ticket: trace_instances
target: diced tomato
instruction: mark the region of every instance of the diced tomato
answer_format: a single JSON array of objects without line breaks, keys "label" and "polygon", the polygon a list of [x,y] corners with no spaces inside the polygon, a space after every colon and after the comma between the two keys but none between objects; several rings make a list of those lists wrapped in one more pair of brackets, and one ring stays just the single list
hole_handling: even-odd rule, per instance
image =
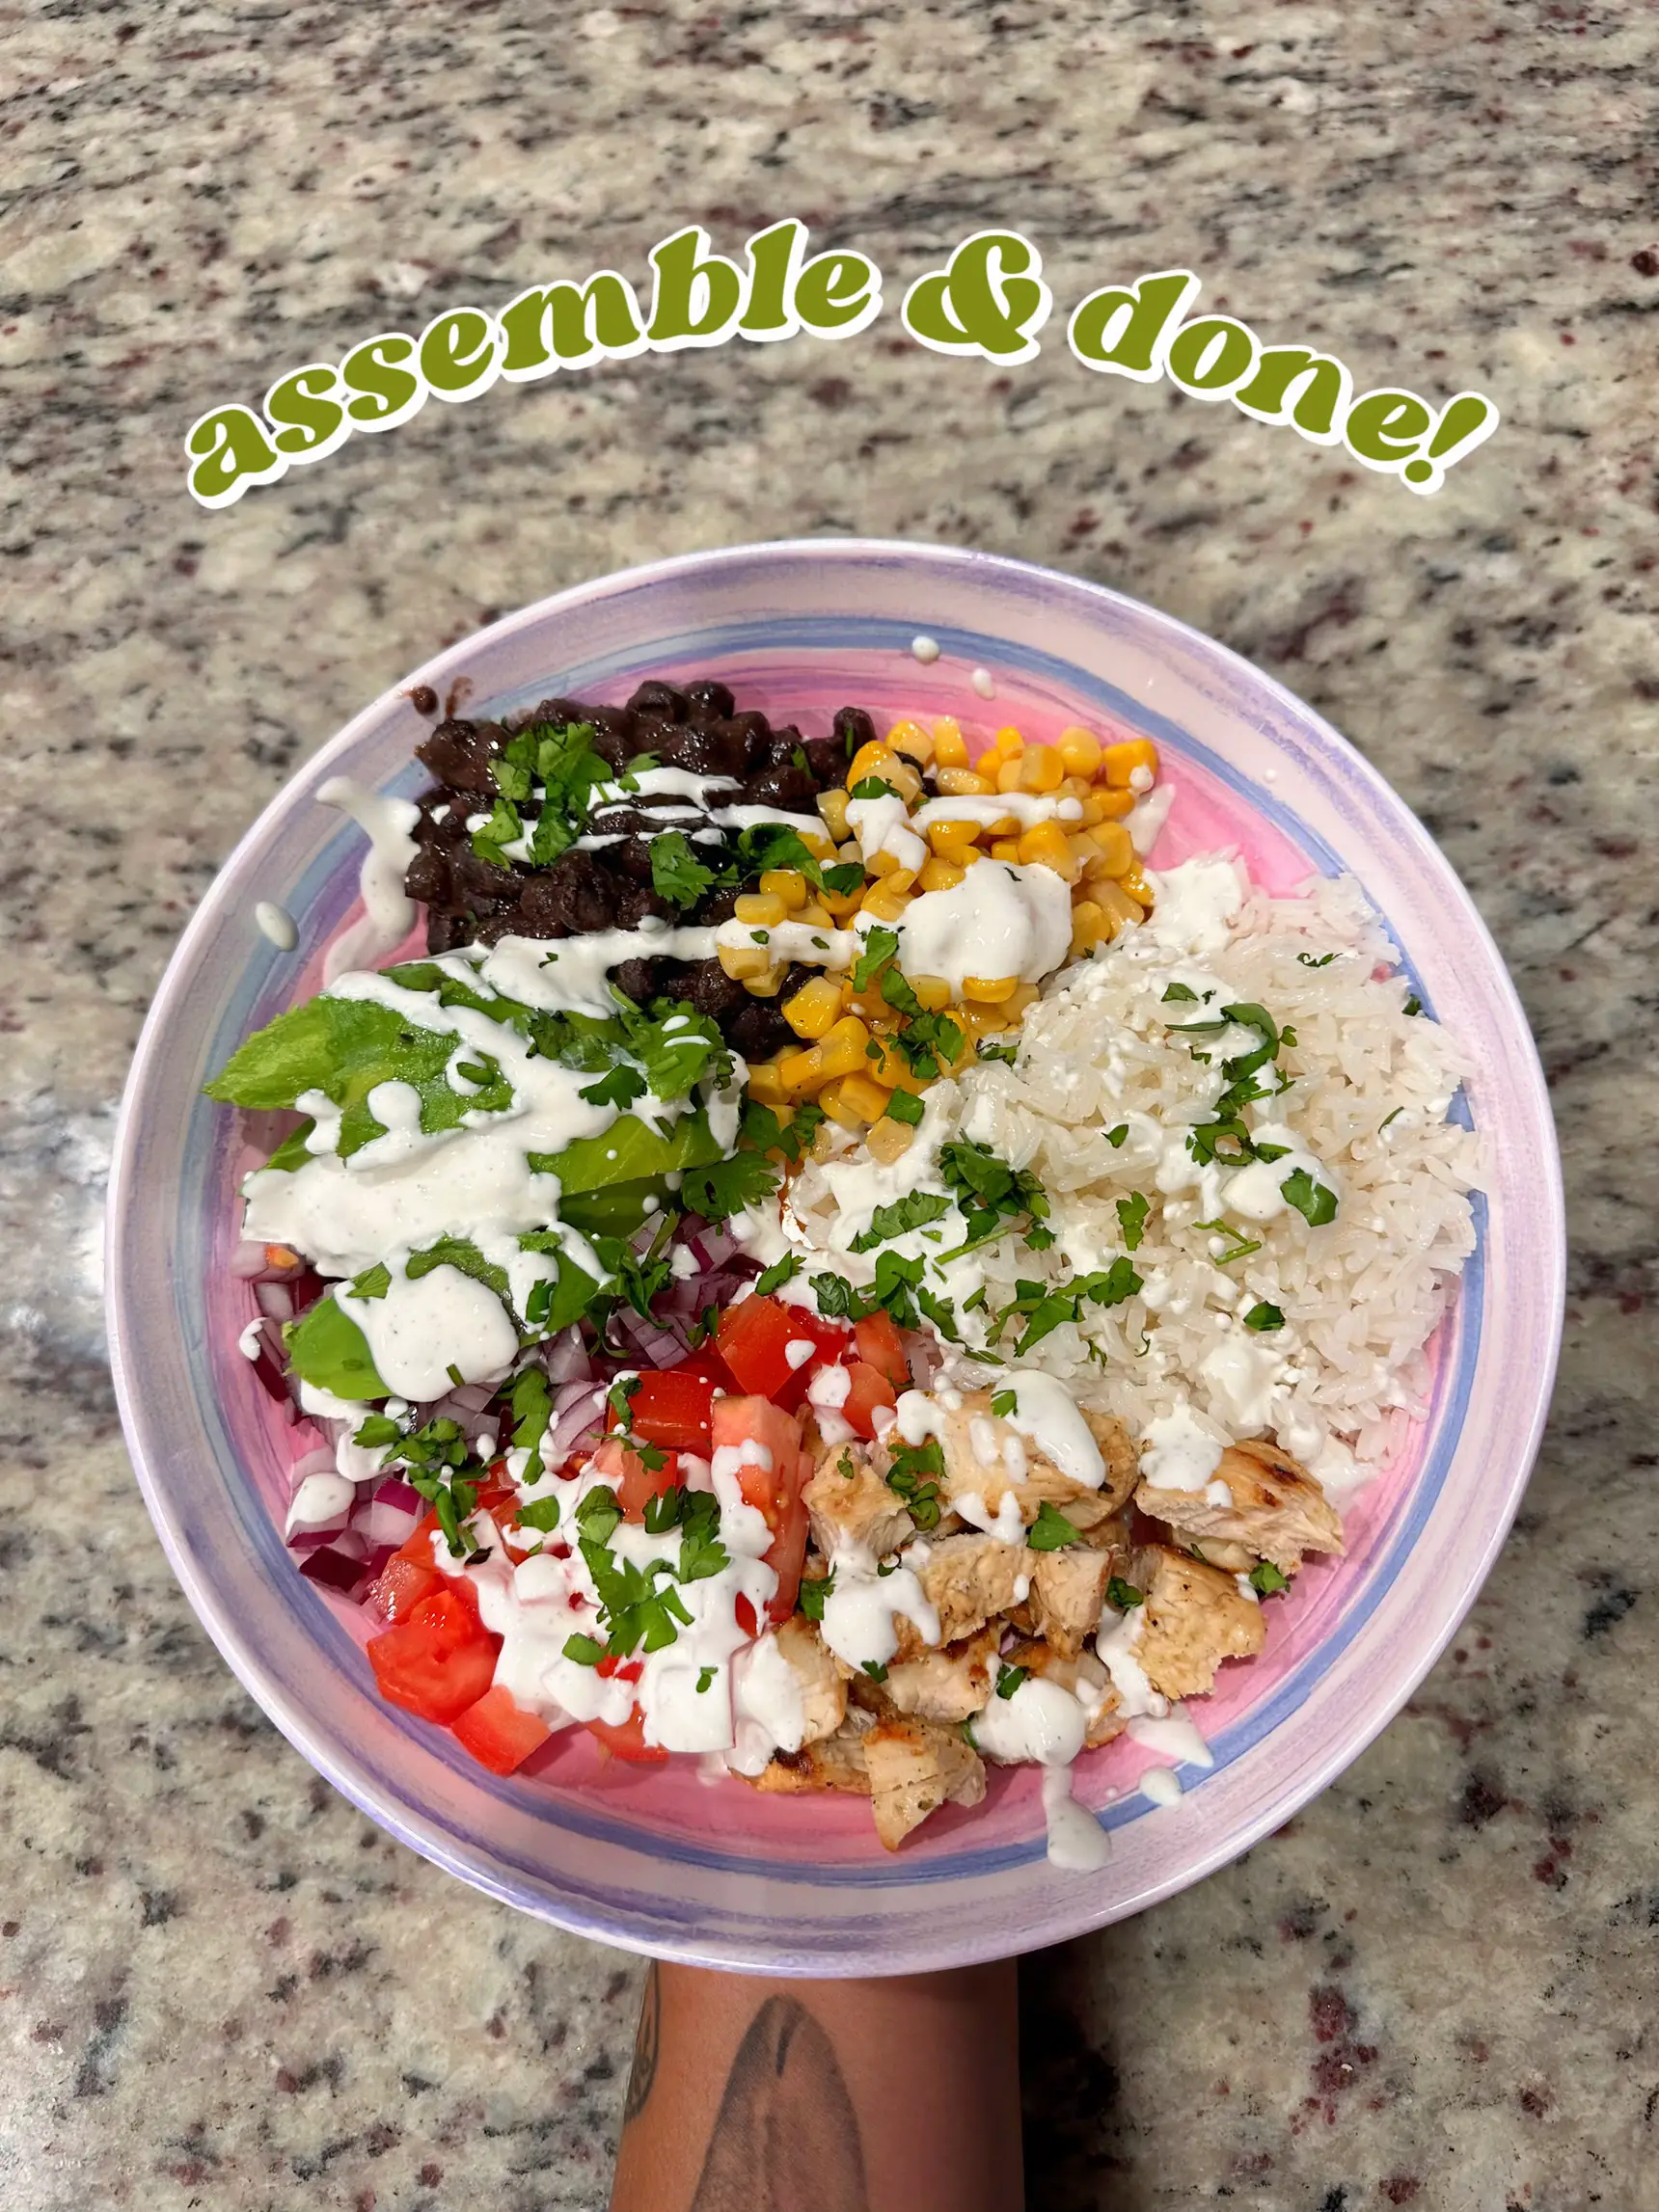
[{"label": "diced tomato", "polygon": [[736,1473],[746,1500],[762,1512],[775,1537],[764,1557],[777,1576],[778,1587],[767,1610],[774,1623],[786,1619],[794,1609],[806,1545],[808,1518],[802,1493],[807,1470],[796,1418],[770,1400],[754,1397],[717,1399],[713,1413],[714,1449],[734,1448],[742,1454],[746,1445],[759,1445],[767,1463],[763,1465],[750,1456],[742,1456]]},{"label": "diced tomato", "polygon": [[[850,1343],[850,1333],[839,1324],[824,1320],[803,1308],[768,1297],[751,1296],[722,1313],[718,1331],[719,1351],[742,1391],[766,1397],[785,1407],[799,1403],[803,1398],[812,1370],[826,1360],[838,1361]],[[789,1344],[809,1341],[815,1348],[813,1359],[792,1366],[788,1354]]]},{"label": "diced tomato", "polygon": [[892,1408],[897,1404],[893,1385],[874,1366],[857,1360],[849,1364],[850,1386],[848,1398],[838,1410],[859,1437],[868,1440],[875,1435],[873,1416],[878,1408]]},{"label": "diced tomato", "polygon": [[[415,1606],[443,1588],[446,1578],[435,1566],[418,1564],[400,1551],[389,1560],[367,1591],[368,1601],[388,1623],[405,1620]],[[429,1548],[425,1557],[432,1558]]]},{"label": "diced tomato", "polygon": [[474,1608],[455,1591],[448,1587],[417,1604],[407,1619],[368,1641],[367,1654],[383,1697],[424,1719],[449,1723],[481,1698],[491,1686],[499,1640],[482,1629]]},{"label": "diced tomato", "polygon": [[758,1622],[752,1604],[746,1594],[739,1591],[734,1604],[734,1616],[737,1626],[744,1634],[751,1638],[758,1634]]},{"label": "diced tomato", "polygon": [[857,1358],[877,1369],[898,1391],[911,1388],[911,1375],[900,1331],[886,1310],[879,1309],[855,1323],[854,1334]]},{"label": "diced tomato", "polygon": [[503,1686],[496,1685],[452,1722],[453,1734],[476,1760],[497,1774],[510,1774],[547,1740],[551,1732],[541,1720],[518,1705]]},{"label": "diced tomato", "polygon": [[[710,1409],[716,1389],[722,1386],[716,1371],[719,1362],[690,1360],[673,1368],[641,1374],[629,1402],[630,1425],[640,1441],[662,1447],[690,1450],[706,1457],[710,1449]],[[613,1430],[621,1424],[614,1406],[608,1409],[607,1428]]]},{"label": "diced tomato", "polygon": [[625,1723],[615,1725],[596,1718],[585,1723],[590,1733],[615,1757],[635,1763],[665,1763],[670,1755],[665,1748],[646,1744],[643,1733],[643,1715],[637,1704]]},{"label": "diced tomato", "polygon": [[684,1472],[676,1452],[665,1452],[661,1468],[650,1469],[641,1456],[613,1435],[606,1438],[593,1455],[591,1466],[598,1472],[616,1479],[616,1496],[625,1520],[642,1524],[649,1498],[684,1484]]}]

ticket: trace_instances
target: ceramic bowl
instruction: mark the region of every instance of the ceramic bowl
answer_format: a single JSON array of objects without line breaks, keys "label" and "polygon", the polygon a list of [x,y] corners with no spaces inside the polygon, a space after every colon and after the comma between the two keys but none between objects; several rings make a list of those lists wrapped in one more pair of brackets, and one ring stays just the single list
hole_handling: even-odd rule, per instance
[{"label": "ceramic bowl", "polygon": [[[1464,1616],[1506,1533],[1533,1459],[1549,1397],[1563,1301],[1563,1220],[1555,1139],[1536,1050],[1500,957],[1455,874],[1406,808],[1352,747],[1289,692],[1213,640],[1114,592],[1008,559],[910,544],[828,540],[740,548],[670,560],[561,592],[454,645],[356,716],[270,804],[217,876],[168,968],[140,1044],[122,1118],[110,1200],[110,1327],[117,1386],[139,1481],[183,1588],[231,1666],[274,1723],[328,1779],[396,1837],[488,1893],[563,1927],[642,1951],[729,1967],[821,1975],[926,1970],[1043,1946],[1141,1909],[1221,1867],[1293,1813],[1345,1767],[1398,1711]],[[495,715],[554,691],[621,701],[642,678],[720,674],[741,700],[815,733],[849,700],[888,717],[951,714],[983,736],[1008,720],[1042,738],[1072,722],[1154,738],[1178,798],[1156,860],[1236,844],[1259,878],[1283,891],[1318,873],[1352,872],[1383,917],[1424,1003],[1459,1037],[1472,1073],[1455,1107],[1482,1134],[1486,1187],[1476,1202],[1479,1245],[1433,1343],[1431,1410],[1349,1514],[1347,1558],[1308,1568],[1290,1602],[1270,1607],[1267,1650],[1198,1708],[1215,1766],[1183,1771],[1181,1802],[1156,1808],[1135,1787],[1149,1754],[1123,1740],[1079,1763],[1077,1791],[1111,1832],[1109,1863],[1087,1875],[1049,1867],[1035,1769],[996,1771],[983,1807],[936,1815],[895,1856],[880,1849],[861,1800],[761,1797],[736,1782],[703,1783],[694,1760],[642,1769],[605,1760],[581,1731],[558,1739],[536,1773],[495,1779],[450,1739],[380,1701],[361,1651],[368,1621],[295,1573],[279,1525],[293,1443],[235,1345],[253,1295],[229,1270],[246,1146],[235,1116],[204,1100],[200,1087],[242,1038],[317,984],[324,946],[355,913],[362,834],[314,796],[333,773],[410,796],[426,780],[411,750],[428,726],[407,695],[420,683]],[[298,923],[297,950],[282,953],[255,926],[259,901],[281,904]],[[941,648],[928,664],[911,655],[918,633]]]}]

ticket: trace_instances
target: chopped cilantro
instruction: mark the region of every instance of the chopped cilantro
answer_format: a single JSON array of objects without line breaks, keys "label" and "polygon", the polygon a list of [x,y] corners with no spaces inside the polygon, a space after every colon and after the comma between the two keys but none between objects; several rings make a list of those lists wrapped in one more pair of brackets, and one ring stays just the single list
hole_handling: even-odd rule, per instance
[{"label": "chopped cilantro", "polygon": [[822,877],[825,887],[839,896],[848,897],[861,888],[865,878],[865,872],[861,862],[847,862],[822,869]]},{"label": "chopped cilantro", "polygon": [[591,1636],[578,1632],[569,1636],[563,1647],[563,1656],[577,1663],[590,1667],[595,1666],[607,1656],[605,1645]]},{"label": "chopped cilantro", "polygon": [[850,790],[849,796],[855,800],[869,801],[884,797],[900,796],[895,787],[883,778],[871,776],[862,779]]},{"label": "chopped cilantro", "polygon": [[1024,1541],[1028,1548],[1041,1551],[1055,1551],[1079,1541],[1079,1531],[1076,1525],[1045,1498],[1041,1504],[1037,1519],[1025,1532]]},{"label": "chopped cilantro", "polygon": [[924,1117],[925,1109],[922,1100],[914,1094],[901,1090],[895,1090],[889,1098],[885,1111],[886,1118],[904,1125],[913,1127],[920,1124]]},{"label": "chopped cilantro", "polygon": [[695,1686],[698,1694],[705,1693],[712,1686],[718,1674],[718,1668],[712,1665],[701,1668]]},{"label": "chopped cilantro", "polygon": [[991,1402],[991,1411],[996,1417],[1008,1417],[1018,1412],[1018,1394],[1015,1389],[1009,1389],[993,1393]]},{"label": "chopped cilantro", "polygon": [[879,925],[869,931],[863,939],[863,949],[855,961],[852,978],[855,991],[863,992],[897,955],[900,943],[898,932],[890,928]]},{"label": "chopped cilantro", "polygon": [[1127,1121],[1116,1125],[1105,1133],[1105,1141],[1115,1148],[1121,1148],[1129,1133],[1129,1126]]},{"label": "chopped cilantro", "polygon": [[595,1083],[581,1090],[578,1095],[585,1102],[624,1110],[646,1093],[647,1085],[638,1069],[626,1064],[618,1064]]},{"label": "chopped cilantro", "polygon": [[917,1445],[900,1445],[892,1451],[886,1477],[887,1485],[905,1501],[917,1529],[928,1530],[937,1526],[941,1515],[938,1479],[945,1473],[942,1447],[936,1438]]},{"label": "chopped cilantro", "polygon": [[389,1268],[384,1262],[378,1262],[355,1277],[350,1285],[350,1295],[362,1301],[374,1301],[384,1298],[389,1291],[392,1279]]},{"label": "chopped cilantro", "polygon": [[1000,1062],[1012,1066],[1018,1066],[1019,1046],[1011,1042],[981,1039],[977,1047],[977,1057],[982,1062]]},{"label": "chopped cilantro", "polygon": [[1150,1209],[1150,1201],[1143,1194],[1137,1192],[1116,1202],[1116,1210],[1126,1250],[1132,1253],[1138,1249],[1143,1239],[1144,1227]]},{"label": "chopped cilantro", "polygon": [[1288,1202],[1303,1215],[1311,1227],[1322,1226],[1335,1218],[1338,1210],[1338,1201],[1335,1194],[1326,1186],[1317,1181],[1303,1169],[1296,1169],[1280,1186]]},{"label": "chopped cilantro", "polygon": [[832,1570],[827,1577],[820,1578],[807,1578],[802,1580],[799,1587],[799,1610],[810,1620],[822,1622],[826,1598],[833,1591],[836,1574]]},{"label": "chopped cilantro", "polygon": [[551,1496],[520,1506],[516,1515],[519,1526],[548,1533],[558,1526],[560,1517],[559,1503],[556,1497]]},{"label": "chopped cilantro", "polygon": [[884,1663],[873,1661],[862,1662],[862,1669],[871,1679],[879,1684],[884,1683],[887,1678],[887,1668]]},{"label": "chopped cilantro", "polygon": [[1214,1263],[1219,1266],[1226,1266],[1262,1249],[1261,1240],[1249,1239],[1220,1217],[1213,1220],[1197,1222],[1193,1226],[1200,1230],[1211,1233],[1229,1241],[1230,1247],[1217,1255]]},{"label": "chopped cilantro", "polygon": [[717,872],[699,859],[687,837],[678,830],[656,835],[650,842],[651,881],[656,894],[683,910],[694,906],[717,881]]},{"label": "chopped cilantro", "polygon": [[1281,1309],[1274,1304],[1263,1301],[1256,1304],[1244,1316],[1244,1326],[1254,1332],[1265,1333],[1278,1330],[1285,1325],[1285,1317]]},{"label": "chopped cilantro", "polygon": [[1162,995],[1162,1003],[1181,1002],[1198,1003],[1198,994],[1188,986],[1178,982],[1172,982],[1167,987]]},{"label": "chopped cilantro", "polygon": [[1020,1686],[1027,1678],[1029,1670],[1025,1666],[1001,1663],[998,1668],[994,1694],[1001,1699],[1011,1699]]},{"label": "chopped cilantro", "polygon": [[862,1254],[938,1219],[952,1210],[952,1200],[946,1196],[914,1191],[888,1204],[876,1207],[873,1212],[870,1227],[853,1239],[848,1249],[855,1254]]},{"label": "chopped cilantro", "polygon": [[1248,1578],[1251,1585],[1262,1597],[1282,1592],[1290,1587],[1289,1579],[1278,1567],[1269,1561],[1261,1561],[1250,1573]]},{"label": "chopped cilantro", "polygon": [[1299,953],[1296,957],[1298,963],[1310,969],[1320,969],[1330,964],[1337,958],[1337,954],[1333,951],[1318,957],[1305,953]]},{"label": "chopped cilantro", "polygon": [[767,1296],[790,1281],[799,1273],[801,1264],[799,1257],[793,1254],[788,1254],[764,1270],[756,1281],[755,1288],[756,1295]]},{"label": "chopped cilantro", "polygon": [[765,1200],[777,1188],[779,1177],[759,1152],[744,1150],[725,1160],[686,1172],[680,1194],[683,1204],[711,1221],[722,1221]]},{"label": "chopped cilantro", "polygon": [[1144,1594],[1129,1581],[1114,1576],[1108,1581],[1106,1589],[1106,1601],[1117,1611],[1126,1612],[1144,1603]]},{"label": "chopped cilantro", "polygon": [[1411,994],[1404,1003],[1402,1011],[1408,1016],[1420,1015],[1423,1011],[1421,999],[1415,994]]}]

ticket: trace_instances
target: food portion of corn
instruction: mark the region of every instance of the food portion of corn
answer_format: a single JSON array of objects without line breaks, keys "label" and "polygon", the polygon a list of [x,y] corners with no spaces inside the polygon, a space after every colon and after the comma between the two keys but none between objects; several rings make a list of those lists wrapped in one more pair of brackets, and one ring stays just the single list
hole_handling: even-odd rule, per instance
[{"label": "food portion of corn", "polygon": [[[888,850],[874,854],[861,886],[850,892],[814,887],[800,870],[768,870],[757,890],[736,901],[736,919],[765,932],[787,921],[848,929],[859,911],[891,929],[915,898],[957,887],[972,866],[988,858],[1050,868],[1072,890],[1072,956],[1086,957],[1150,909],[1152,897],[1125,819],[1157,775],[1157,748],[1144,738],[1108,742],[1082,726],[1066,727],[1051,743],[1028,743],[1019,727],[1007,725],[975,751],[953,717],[923,723],[906,718],[861,748],[850,764],[845,789],[823,792],[817,802],[823,828],[802,833],[817,859],[844,864],[861,859],[847,813],[861,785],[881,784],[912,813],[928,802],[924,771],[943,798],[1010,796],[1013,812],[926,824],[926,861],[904,866]],[[795,989],[780,1008],[800,1044],[749,1068],[749,1090],[758,1102],[780,1107],[814,1098],[831,1121],[852,1129],[868,1128],[870,1153],[884,1162],[899,1158],[912,1140],[914,1106],[898,1119],[888,1112],[895,1092],[914,1099],[933,1078],[917,1078],[898,1041],[906,1021],[875,983],[857,991],[850,976],[823,974]],[[949,1022],[961,1044],[934,1050],[941,1072],[955,1073],[974,1060],[981,1040],[1017,1031],[1039,987],[1016,977],[965,978],[959,993],[942,978],[905,978],[924,1013]],[[720,950],[725,972],[757,995],[776,995],[785,970],[762,944]],[[1028,822],[1031,798],[1055,800],[1053,814]]]}]

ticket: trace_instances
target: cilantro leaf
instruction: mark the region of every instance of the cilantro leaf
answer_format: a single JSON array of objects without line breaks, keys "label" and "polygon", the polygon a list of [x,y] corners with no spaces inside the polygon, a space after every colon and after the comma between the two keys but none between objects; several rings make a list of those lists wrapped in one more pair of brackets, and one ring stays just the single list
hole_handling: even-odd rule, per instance
[{"label": "cilantro leaf", "polygon": [[1311,1227],[1322,1226],[1333,1220],[1338,1212],[1338,1201],[1335,1194],[1326,1186],[1315,1180],[1305,1169],[1296,1169],[1280,1186],[1288,1202],[1303,1215]]},{"label": "cilantro leaf", "polygon": [[1127,1580],[1114,1576],[1108,1581],[1106,1589],[1106,1601],[1117,1611],[1126,1612],[1144,1603],[1144,1593]]},{"label": "cilantro leaf", "polygon": [[952,1210],[953,1200],[944,1195],[914,1191],[888,1204],[878,1206],[873,1210],[870,1227],[853,1239],[848,1249],[855,1254],[863,1254],[941,1217]]},{"label": "cilantro leaf", "polygon": [[558,1499],[551,1495],[544,1498],[521,1505],[516,1513],[519,1527],[528,1527],[544,1533],[553,1531],[558,1524],[560,1514]]},{"label": "cilantro leaf", "polygon": [[687,1171],[679,1194],[686,1208],[711,1221],[722,1221],[766,1199],[778,1187],[779,1176],[759,1152],[744,1150],[726,1159]]},{"label": "cilantro leaf", "polygon": [[627,1064],[616,1064],[608,1073],[593,1084],[581,1089],[578,1094],[585,1102],[625,1109],[647,1093],[647,1085],[639,1070]]},{"label": "cilantro leaf", "polygon": [[300,1320],[284,1325],[283,1333],[290,1365],[300,1379],[347,1400],[384,1399],[390,1392],[375,1368],[367,1341],[359,1326],[340,1308],[332,1293],[318,1299]]},{"label": "cilantro leaf", "polygon": [[1276,1305],[1263,1301],[1253,1306],[1243,1318],[1243,1325],[1252,1332],[1263,1333],[1275,1331],[1285,1326],[1285,1317],[1282,1311]]},{"label": "cilantro leaf", "polygon": [[919,1125],[924,1117],[925,1110],[922,1100],[915,1094],[896,1089],[889,1097],[885,1111],[885,1117],[903,1125],[913,1127]]},{"label": "cilantro leaf", "polygon": [[1127,1121],[1116,1125],[1105,1133],[1106,1142],[1116,1148],[1121,1148],[1129,1130]]},{"label": "cilantro leaf", "polygon": [[1025,1532],[1024,1541],[1028,1548],[1041,1551],[1055,1551],[1080,1541],[1080,1533],[1076,1525],[1045,1498],[1041,1505],[1037,1519]]},{"label": "cilantro leaf", "polygon": [[1269,1561],[1261,1561],[1250,1573],[1248,1578],[1251,1585],[1262,1597],[1285,1591],[1290,1587],[1289,1579],[1278,1567]]},{"label": "cilantro leaf", "polygon": [[755,1294],[763,1296],[769,1295],[790,1281],[799,1273],[801,1264],[799,1256],[791,1253],[786,1254],[762,1272],[755,1284]]},{"label": "cilantro leaf", "polygon": [[803,1578],[799,1585],[799,1610],[808,1618],[818,1622],[823,1621],[825,1601],[834,1588],[835,1573],[832,1569],[824,1578]]},{"label": "cilantro leaf", "polygon": [[1000,1699],[1011,1699],[1021,1684],[1027,1679],[1029,1671],[1025,1666],[999,1663],[994,1693]]},{"label": "cilantro leaf", "polygon": [[563,1656],[577,1663],[595,1667],[607,1655],[605,1645],[591,1636],[579,1632],[569,1635],[563,1647]]},{"label": "cilantro leaf", "polygon": [[977,1045],[977,1056],[980,1062],[1000,1062],[1012,1066],[1018,1066],[1019,1046],[1013,1043],[982,1039]]},{"label": "cilantro leaf", "polygon": [[1018,1392],[1012,1388],[993,1393],[991,1400],[991,1410],[993,1415],[998,1417],[1009,1417],[1018,1412]]},{"label": "cilantro leaf", "polygon": [[651,881],[656,894],[682,909],[693,908],[717,881],[717,872],[700,860],[685,833],[676,830],[659,834],[650,841]]},{"label": "cilantro leaf", "polygon": [[1306,953],[1299,953],[1296,957],[1298,963],[1310,969],[1320,969],[1330,964],[1338,957],[1334,950],[1317,958]]},{"label": "cilantro leaf", "polygon": [[1150,1209],[1150,1202],[1144,1194],[1136,1192],[1127,1199],[1116,1201],[1116,1210],[1126,1250],[1132,1253],[1138,1249],[1143,1239],[1144,1227]]}]

